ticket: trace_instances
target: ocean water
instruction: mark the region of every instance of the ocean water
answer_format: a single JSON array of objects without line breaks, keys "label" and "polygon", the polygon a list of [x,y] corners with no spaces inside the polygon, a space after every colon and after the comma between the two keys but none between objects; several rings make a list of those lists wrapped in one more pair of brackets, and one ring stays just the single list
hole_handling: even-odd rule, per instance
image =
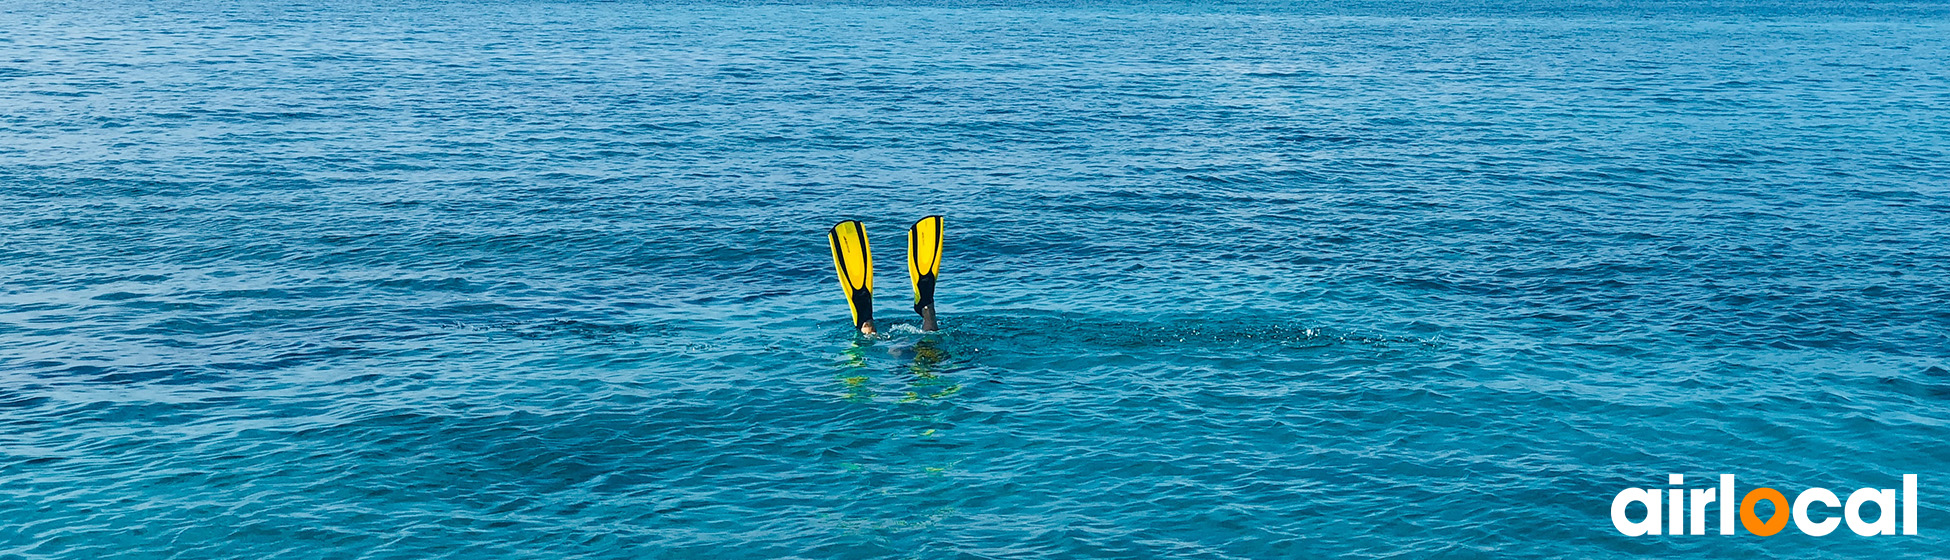
[{"label": "ocean water", "polygon": [[[1928,3],[1178,4],[675,4],[622,2],[9,2],[0,13],[0,558],[1317,558],[1940,557],[1950,546],[1950,45],[1950,9]],[[1921,476],[1920,535],[1623,537],[1609,522],[1612,496],[1626,487],[1663,488],[1670,472],[1703,489],[1728,472],[1745,488],[1897,488],[1904,473]],[[852,335],[823,234],[840,219],[863,219],[877,251],[881,338]],[[947,217],[939,334],[918,333],[902,264],[905,226],[928,213]]]}]

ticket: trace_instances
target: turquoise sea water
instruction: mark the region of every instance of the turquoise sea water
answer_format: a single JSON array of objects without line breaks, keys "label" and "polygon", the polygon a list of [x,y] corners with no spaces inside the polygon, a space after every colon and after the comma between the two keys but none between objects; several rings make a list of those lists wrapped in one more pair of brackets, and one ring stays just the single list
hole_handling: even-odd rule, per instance
[{"label": "turquoise sea water", "polygon": [[[0,558],[1311,558],[1940,557],[1950,546],[1950,13],[1927,3],[1152,5],[410,3],[13,3],[0,15]],[[1670,472],[1703,489],[1728,472],[1745,488],[1896,488],[1905,472],[1922,478],[1919,536],[1622,537],[1608,519],[1612,496],[1625,487],[1663,488]],[[883,339],[851,336],[823,232],[848,217],[865,221],[877,251]],[[947,216],[941,334],[919,335],[901,262],[904,227],[932,212]]]}]

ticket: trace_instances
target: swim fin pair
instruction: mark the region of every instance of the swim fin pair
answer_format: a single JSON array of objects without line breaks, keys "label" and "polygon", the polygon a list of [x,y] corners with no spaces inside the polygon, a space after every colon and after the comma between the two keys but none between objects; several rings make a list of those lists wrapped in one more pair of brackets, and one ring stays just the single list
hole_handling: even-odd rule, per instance
[{"label": "swim fin pair", "polygon": [[[846,295],[856,327],[866,334],[873,334],[872,277],[872,260],[863,224],[852,219],[836,224],[829,232],[829,241],[841,285]],[[922,316],[924,332],[939,329],[935,319],[934,292],[939,270],[942,247],[942,216],[935,215],[923,218],[909,228],[907,238],[907,263],[915,295],[914,311]]]}]

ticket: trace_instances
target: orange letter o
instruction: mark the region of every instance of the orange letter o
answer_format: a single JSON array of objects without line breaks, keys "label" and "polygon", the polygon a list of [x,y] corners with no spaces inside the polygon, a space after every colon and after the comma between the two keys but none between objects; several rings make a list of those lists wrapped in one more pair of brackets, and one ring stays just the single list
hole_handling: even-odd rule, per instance
[{"label": "orange letter o", "polygon": [[[1763,537],[1773,535],[1785,528],[1788,518],[1789,505],[1784,495],[1775,489],[1762,487],[1749,492],[1742,500],[1740,507],[1740,515],[1742,526],[1752,533]],[[1764,499],[1772,502],[1776,505],[1772,517],[1763,524],[1755,514],[1754,506],[1759,501]]]}]

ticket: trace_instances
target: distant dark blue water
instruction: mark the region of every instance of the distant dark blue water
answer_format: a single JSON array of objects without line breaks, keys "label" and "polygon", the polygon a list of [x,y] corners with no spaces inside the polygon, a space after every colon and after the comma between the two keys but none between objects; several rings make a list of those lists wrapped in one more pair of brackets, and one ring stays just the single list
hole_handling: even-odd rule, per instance
[{"label": "distant dark blue water", "polygon": [[[1145,5],[410,3],[10,3],[0,16],[0,558],[1311,558],[1940,557],[1950,546],[1950,7],[1924,3]],[[1663,488],[1669,472],[1705,487],[1722,472],[1750,487],[1894,488],[1905,472],[1922,478],[1921,535],[1622,537],[1608,519],[1612,495],[1627,487]],[[875,244],[883,340],[852,336],[823,233],[839,219],[863,219]],[[935,212],[947,216],[941,334],[919,335],[901,262],[906,224]]]}]

